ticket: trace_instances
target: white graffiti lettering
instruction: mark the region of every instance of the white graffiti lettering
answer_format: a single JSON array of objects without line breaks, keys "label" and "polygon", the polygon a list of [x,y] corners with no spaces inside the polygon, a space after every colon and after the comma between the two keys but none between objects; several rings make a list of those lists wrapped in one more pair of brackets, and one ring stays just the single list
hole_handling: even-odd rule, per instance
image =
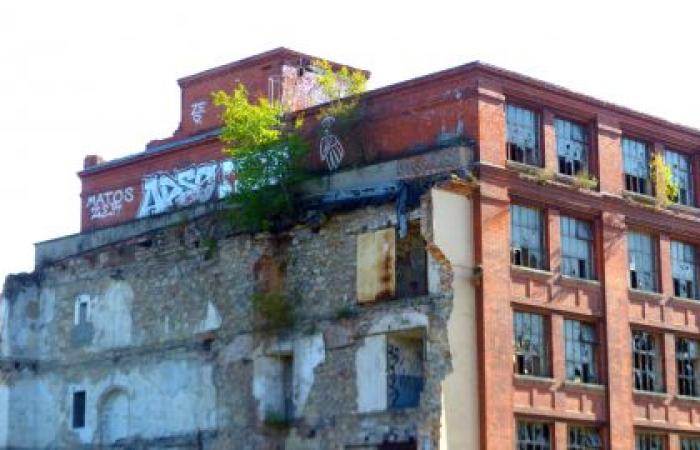
[{"label": "white graffiti lettering", "polygon": [[321,124],[323,135],[320,140],[320,148],[319,148],[321,160],[326,162],[329,171],[335,171],[340,165],[344,156],[344,149],[338,137],[332,133],[332,128],[335,122],[335,117],[325,117],[321,122]]},{"label": "white graffiti lettering", "polygon": [[150,174],[143,178],[143,193],[137,217],[144,217],[165,212],[172,209],[184,207],[210,200],[216,194],[216,198],[223,198],[234,190],[232,176],[234,169],[234,164],[232,160],[214,161],[171,172],[162,172]]},{"label": "white graffiti lettering", "polygon": [[203,120],[204,116],[206,112],[207,101],[202,100],[204,101],[200,101],[192,103],[190,113],[192,119],[195,124],[201,124]]},{"label": "white graffiti lettering", "polygon": [[131,203],[134,199],[134,187],[127,187],[127,188],[101,192],[101,193],[91,195],[87,198],[86,205],[89,215],[90,220],[96,220],[103,219],[120,214],[124,203]]}]

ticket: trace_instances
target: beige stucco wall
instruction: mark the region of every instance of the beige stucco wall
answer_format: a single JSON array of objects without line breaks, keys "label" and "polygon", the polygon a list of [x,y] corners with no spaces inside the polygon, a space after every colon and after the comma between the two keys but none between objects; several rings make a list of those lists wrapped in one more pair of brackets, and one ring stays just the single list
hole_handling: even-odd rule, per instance
[{"label": "beige stucco wall", "polygon": [[452,360],[453,372],[447,376],[442,385],[442,420],[440,450],[470,450],[479,448],[479,421],[475,291],[471,281],[474,263],[473,242],[472,200],[464,195],[436,189],[432,192],[434,242],[450,261],[454,274],[453,287],[454,291],[453,310],[448,323],[448,333]]}]

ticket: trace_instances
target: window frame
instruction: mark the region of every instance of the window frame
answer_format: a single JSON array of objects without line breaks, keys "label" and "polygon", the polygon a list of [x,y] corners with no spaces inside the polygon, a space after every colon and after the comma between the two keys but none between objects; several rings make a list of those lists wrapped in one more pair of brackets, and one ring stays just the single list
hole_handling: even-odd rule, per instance
[{"label": "window frame", "polygon": [[[574,278],[590,280],[596,280],[596,271],[597,267],[596,260],[596,229],[595,222],[590,220],[582,219],[572,215],[560,214],[560,271],[562,275]],[[579,225],[588,227],[589,239],[578,238]],[[587,256],[585,260],[579,257],[581,255],[576,254],[581,245],[586,245]],[[574,228],[574,235],[565,235],[565,230],[571,227],[566,223],[571,221]],[[566,269],[569,260],[576,260],[571,267],[575,267],[575,272]],[[581,277],[582,268],[587,273]]]},{"label": "window frame", "polygon": [[679,438],[680,450],[700,450],[700,436],[682,435]]},{"label": "window frame", "polygon": [[[693,397],[700,397],[700,341],[683,336],[675,336],[675,357],[676,365],[677,387],[678,395]],[[691,350],[682,348],[683,345],[693,344],[694,347],[695,357],[690,356],[685,358],[681,358],[682,353],[689,353]],[[692,364],[689,367],[684,365],[688,363]]]},{"label": "window frame", "polygon": [[[604,443],[601,432],[597,427],[581,425],[567,425],[567,450],[579,450],[604,449]],[[584,435],[587,433],[589,434],[594,434],[598,442],[592,442],[596,446],[589,445],[592,443],[581,442],[588,437]],[[572,432],[575,434],[577,442],[572,442]]]},{"label": "window frame", "polygon": [[[518,102],[506,101],[504,105],[505,125],[506,159],[512,162],[529,165],[535,167],[543,167],[544,160],[543,137],[543,115],[540,109],[528,106]],[[534,121],[533,130],[535,134],[535,143],[534,148],[523,147],[521,144],[511,140],[511,122],[509,119],[509,110],[510,108],[533,114]],[[513,126],[514,129],[521,128],[525,126],[517,122]],[[514,158],[514,153],[520,156]],[[526,157],[529,153],[530,158]]]},{"label": "window frame", "polygon": [[[515,446],[516,450],[552,450],[554,445],[553,424],[549,422],[538,420],[516,419],[515,430]],[[535,436],[536,427],[542,427],[546,442],[539,442],[533,439]],[[525,440],[521,441],[521,428],[527,428],[527,434],[530,434]]]},{"label": "window frame", "polygon": [[[652,432],[635,432],[635,450],[667,450],[667,441],[666,436],[663,434]],[[657,445],[649,440],[651,439],[657,440],[659,445],[653,447],[646,444]],[[644,439],[646,442],[644,447],[640,447],[641,439]]]},{"label": "window frame", "polygon": [[[671,170],[672,176],[679,186],[679,195],[677,199],[672,199],[673,203],[691,207],[696,207],[696,202],[694,176],[693,163],[693,156],[687,153],[673,149],[675,148],[664,147],[663,152],[663,158],[665,163]],[[685,174],[685,178],[687,182],[686,189],[686,197],[685,202],[682,202],[681,184],[679,181],[678,172],[685,172],[680,168],[674,165],[674,161],[669,161],[669,155],[673,155],[676,156],[678,161],[686,161],[687,165],[687,170]]]},{"label": "window frame", "polygon": [[[664,377],[665,375],[663,366],[664,362],[663,343],[659,334],[645,329],[632,329],[631,332],[633,387],[635,391],[650,392],[664,392],[665,388]],[[651,348],[639,348],[637,344],[640,341],[635,337],[639,335],[643,338],[651,338]]]},{"label": "window frame", "polygon": [[[513,332],[513,370],[516,375],[520,375],[544,378],[551,378],[551,364],[550,335],[549,331],[550,327],[548,316],[535,312],[523,310],[514,310],[512,322]],[[526,345],[518,340],[529,336]],[[532,323],[535,318],[539,319],[539,324],[536,326]],[[525,329],[526,325],[529,329],[529,334],[525,334]],[[518,327],[524,332],[518,333]]]},{"label": "window frame", "polygon": [[[645,140],[623,135],[620,143],[622,155],[623,180],[623,184],[625,191],[632,192],[641,195],[654,196],[654,189],[651,180],[651,173],[650,164],[653,153],[653,148],[648,141]],[[644,167],[645,173],[643,177],[638,174],[632,173],[628,173],[628,166],[632,166],[634,162],[628,161],[628,157],[632,157],[631,153],[637,149],[625,147],[625,142],[635,143],[644,147],[645,157]],[[641,182],[645,183],[642,186]]]},{"label": "window frame", "polygon": [[[521,267],[525,267],[538,270],[548,270],[548,258],[547,235],[548,231],[546,211],[544,209],[520,203],[511,203],[509,207],[510,223],[510,255],[511,265]],[[524,239],[522,237],[528,231],[536,230],[536,227],[530,227],[529,217],[525,217],[524,212],[537,212],[537,219],[539,222],[539,229],[537,232],[539,243],[539,252],[533,253],[534,247],[523,245]],[[516,228],[520,241],[518,246],[514,246],[515,242]],[[516,217],[523,219],[524,223],[516,225]],[[539,263],[531,264],[533,255]],[[515,213],[516,210],[523,212]]]},{"label": "window frame", "polygon": [[[659,292],[659,247],[657,236],[644,231],[631,229],[627,231],[626,236],[627,241],[629,288],[636,290],[650,292]],[[642,256],[647,253],[640,248],[632,249],[633,238],[640,238],[644,237],[649,239],[649,267],[651,287],[645,287],[640,285],[640,273],[638,267],[638,260],[632,255],[640,255],[640,261],[643,261]]]},{"label": "window frame", "polygon": [[[684,241],[672,239],[670,243],[671,261],[671,276],[672,280],[673,296],[680,298],[695,300],[699,300],[698,291],[698,275],[697,252],[697,246],[693,244]],[[685,264],[691,266],[692,274],[691,278],[680,278],[683,268],[676,265],[681,265]],[[688,249],[692,250],[692,262],[686,259],[687,256],[686,251]],[[692,294],[687,296],[689,284],[690,283]],[[683,288],[684,286],[686,295],[683,295]],[[685,285],[682,284],[684,281]]]},{"label": "window frame", "polygon": [[[564,325],[565,365],[565,376],[567,381],[579,383],[594,384],[600,383],[600,376],[598,372],[599,362],[599,350],[600,341],[598,338],[598,328],[595,323],[587,322],[576,319],[564,318]],[[588,378],[582,375],[577,382],[575,375],[570,376],[569,366],[584,365],[583,357],[584,347],[588,347],[591,353],[590,362],[592,366]],[[583,327],[588,327],[592,330],[593,340],[587,341],[582,339],[583,335]],[[575,334],[575,330],[568,325],[578,324],[579,331],[578,339],[569,339]],[[571,355],[569,350],[575,346],[578,348],[578,355]],[[579,372],[584,373],[583,366]],[[575,373],[575,369],[571,372]]]},{"label": "window frame", "polygon": [[[591,160],[592,148],[591,141],[590,126],[579,121],[560,115],[555,115],[552,126],[554,131],[557,160],[557,172],[562,175],[573,176],[587,174],[591,174]],[[567,141],[571,144],[578,145],[582,147],[583,154],[581,159],[569,158],[572,161],[566,161],[567,155],[560,153],[560,143],[564,145]],[[568,125],[569,129],[580,128],[581,130],[582,141],[577,141],[569,130],[569,137],[562,137],[562,141],[560,141],[560,125]],[[576,171],[575,162],[580,161],[580,167]],[[566,168],[567,163],[571,165],[571,174]]]}]

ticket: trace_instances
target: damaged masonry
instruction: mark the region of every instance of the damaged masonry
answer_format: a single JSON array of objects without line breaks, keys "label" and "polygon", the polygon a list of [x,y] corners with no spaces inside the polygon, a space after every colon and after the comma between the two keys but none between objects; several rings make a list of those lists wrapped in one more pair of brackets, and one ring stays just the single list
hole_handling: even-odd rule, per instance
[{"label": "damaged masonry", "polygon": [[[230,79],[247,78],[252,87],[261,78],[260,94],[279,95],[299,110],[318,104],[313,75],[297,67],[306,55],[280,49],[180,80],[183,96],[182,122],[173,138],[151,143],[144,153],[109,162],[90,156],[82,173],[83,231],[36,245],[36,271],[7,277],[0,305],[0,448],[269,449],[401,449],[478,448],[479,430],[475,286],[472,241],[473,143],[465,134],[461,113],[435,108],[443,117],[427,123],[409,145],[396,138],[385,148],[376,143],[387,99],[366,104],[365,114],[379,125],[366,120],[349,134],[326,127],[319,136],[322,151],[333,152],[337,170],[329,171],[318,154],[318,176],[302,187],[307,220],[281,232],[248,234],[237,232],[224,217],[226,206],[218,193],[231,191],[230,164],[214,161],[216,118],[206,100],[205,86],[230,87]],[[143,160],[160,157],[161,171],[137,174]],[[122,185],[105,185],[99,177],[123,169]]]}]

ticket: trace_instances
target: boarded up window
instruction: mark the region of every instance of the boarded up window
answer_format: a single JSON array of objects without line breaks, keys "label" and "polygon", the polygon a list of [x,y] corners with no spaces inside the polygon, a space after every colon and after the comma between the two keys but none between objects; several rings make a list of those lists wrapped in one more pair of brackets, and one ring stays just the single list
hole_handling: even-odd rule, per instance
[{"label": "boarded up window", "polygon": [[389,299],[395,297],[396,275],[395,271],[396,255],[396,243],[395,230],[391,228],[362,234],[358,236],[357,247],[357,296],[360,303]]},{"label": "boarded up window", "polygon": [[414,407],[418,407],[424,383],[423,373],[424,347],[422,335],[401,334],[391,334],[387,338],[387,404],[389,408],[396,409]]},{"label": "boarded up window", "polygon": [[425,242],[420,232],[420,224],[417,222],[411,222],[406,237],[402,239],[398,239],[396,243],[396,293],[399,298],[420,296],[427,294],[427,258]]}]

